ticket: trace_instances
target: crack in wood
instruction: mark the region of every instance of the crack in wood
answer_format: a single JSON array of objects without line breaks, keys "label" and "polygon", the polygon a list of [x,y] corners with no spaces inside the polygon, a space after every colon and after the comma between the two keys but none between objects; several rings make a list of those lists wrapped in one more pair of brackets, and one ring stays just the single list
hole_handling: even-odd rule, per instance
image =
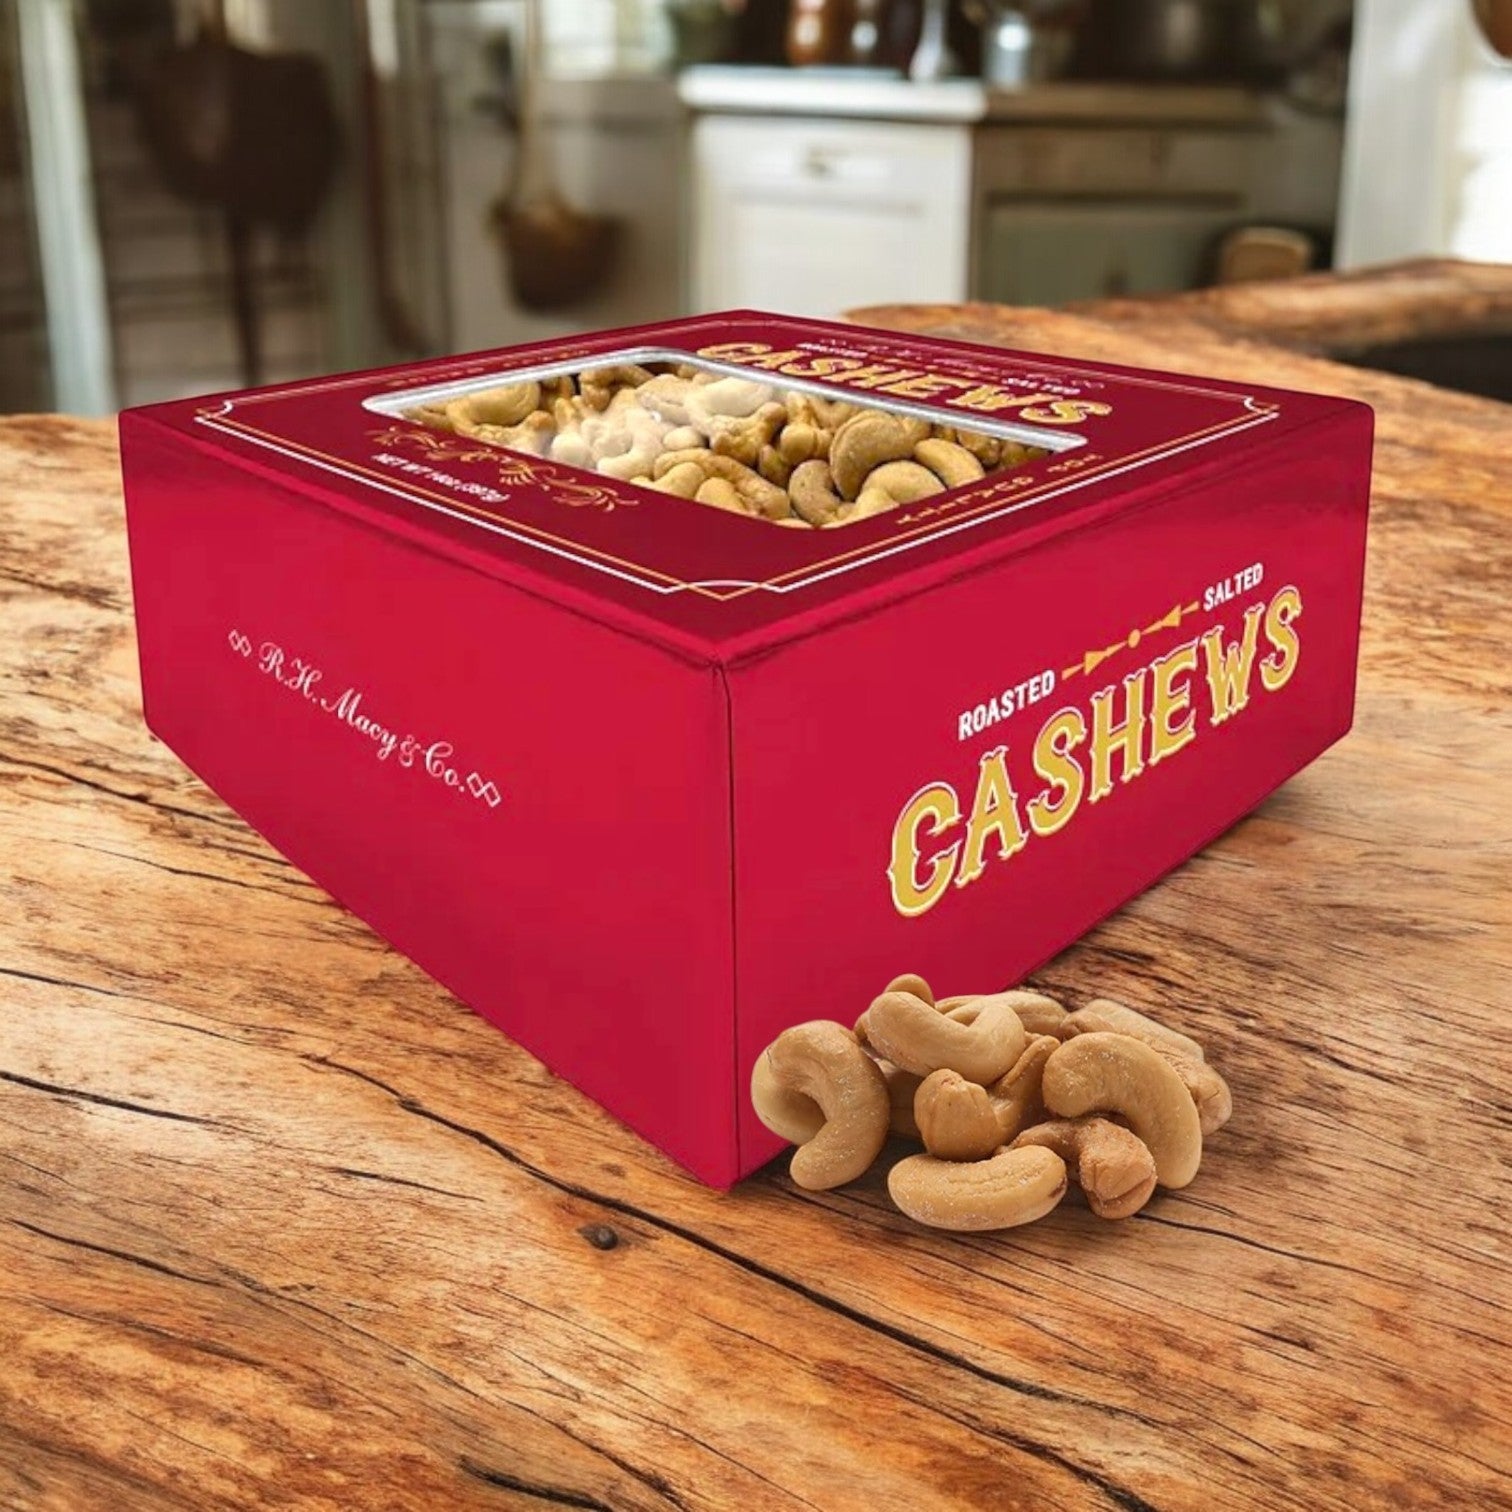
[{"label": "crack in wood", "polygon": [[562,1506],[584,1509],[588,1512],[617,1512],[610,1505],[592,1497],[563,1489],[533,1483],[481,1464],[464,1455],[458,1462],[460,1469],[469,1476],[490,1485],[509,1490],[524,1496]]},{"label": "crack in wood", "polygon": [[75,1088],[46,1082],[16,1073],[0,1070],[0,1080],[32,1090],[161,1119],[223,1130],[227,1126],[219,1120],[157,1108]]},{"label": "crack in wood", "polygon": [[57,1233],[19,1218],[10,1218],[13,1226],[63,1245],[82,1249],[117,1259],[138,1267],[199,1286],[218,1289],[223,1283],[213,1279],[191,1275],[144,1256],[77,1237]]}]

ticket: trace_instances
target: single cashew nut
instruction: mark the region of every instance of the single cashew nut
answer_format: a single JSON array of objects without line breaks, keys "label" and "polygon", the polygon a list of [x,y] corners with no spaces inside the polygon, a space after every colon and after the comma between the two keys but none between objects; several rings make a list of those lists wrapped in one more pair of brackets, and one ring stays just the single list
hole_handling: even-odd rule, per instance
[{"label": "single cashew nut", "polygon": [[884,992],[909,992],[933,1007],[935,1001],[935,997],[927,982],[916,973],[905,973],[896,977],[884,987]]},{"label": "single cashew nut", "polygon": [[1155,1158],[1158,1183],[1172,1189],[1186,1187],[1197,1173],[1202,1153],[1202,1135],[1196,1106],[1176,1070],[1150,1047],[1124,1035],[1098,1032],[1082,1034],[1061,1045],[1047,1060],[1040,1089],[1047,1110],[1061,1118],[1074,1118],[1096,1112],[1121,1114]]},{"label": "single cashew nut", "polygon": [[696,491],[694,496],[698,502],[737,513],[746,514],[750,513],[740,495],[731,483],[721,477],[712,477],[701,482]]},{"label": "single cashew nut", "polygon": [[892,1168],[888,1178],[889,1193],[900,1210],[920,1224],[955,1231],[991,1231],[1033,1222],[1057,1206],[1068,1188],[1065,1162],[1051,1151],[1036,1147],[1017,1150],[1000,1150],[986,1160],[965,1163],[939,1160],[928,1154],[907,1157]]},{"label": "single cashew nut", "polygon": [[1232,1094],[1226,1082],[1218,1072],[1205,1063],[1197,1063],[1181,1057],[1175,1057],[1163,1050],[1157,1050],[1175,1069],[1185,1085],[1197,1108],[1202,1132],[1205,1138],[1224,1127],[1230,1120],[1233,1110]]},{"label": "single cashew nut", "polygon": [[635,389],[637,402],[650,411],[679,429],[678,434],[689,432],[692,438],[683,442],[687,448],[700,447],[703,442],[703,433],[690,423],[688,404],[693,385],[685,378],[664,373]]},{"label": "single cashew nut", "polygon": [[935,474],[920,463],[908,460],[901,460],[882,464],[866,477],[862,489],[862,498],[873,492],[880,492],[896,504],[908,504],[943,492],[945,486]]},{"label": "single cashew nut", "polygon": [[826,456],[831,442],[830,433],[810,420],[791,420],[782,429],[777,440],[778,448],[783,459],[794,466],[809,460]]},{"label": "single cashew nut", "polygon": [[1012,1148],[1041,1147],[1051,1150],[1065,1162],[1087,1198],[1088,1205],[1097,1216],[1112,1220],[1130,1217],[1144,1206],[1154,1191],[1157,1177],[1155,1161],[1149,1149],[1132,1131],[1099,1116],[1042,1123],[1021,1133],[1013,1142]]},{"label": "single cashew nut", "polygon": [[922,1077],[942,1068],[954,1069],[966,1079],[984,1085],[996,1080],[1013,1066],[1024,1049],[1025,1037],[1021,1022],[1010,1007],[986,999],[982,1004],[967,1004],[947,1016],[909,992],[884,992],[871,1004],[865,1015],[865,1036],[881,1057]]},{"label": "single cashew nut", "polygon": [[669,469],[654,480],[651,486],[657,490],[688,498],[694,498],[705,480],[703,469],[693,462],[683,462]]},{"label": "single cashew nut", "polygon": [[1220,1074],[1206,1063],[1203,1048],[1195,1041],[1120,1003],[1099,999],[1068,1017],[1061,1032],[1066,1039],[1087,1032],[1109,1032],[1123,1034],[1149,1045],[1177,1071],[1197,1107],[1204,1138],[1219,1130],[1231,1119],[1233,1106],[1230,1089]]},{"label": "single cashew nut", "polygon": [[1069,1016],[1066,1028],[1070,1035],[1093,1032],[1106,1032],[1126,1034],[1158,1049],[1163,1046],[1197,1061],[1205,1060],[1205,1050],[1196,1040],[1169,1028],[1123,1004],[1110,999],[1096,999]]},{"label": "single cashew nut", "polygon": [[629,450],[602,456],[596,466],[600,473],[623,480],[647,473],[652,466],[659,451],[658,447],[644,440],[633,442]]},{"label": "single cashew nut", "polygon": [[475,434],[479,425],[510,427],[516,425],[541,405],[541,389],[539,383],[526,381],[488,389],[463,396],[446,405],[446,412],[455,430],[461,434]]},{"label": "single cashew nut", "polygon": [[785,460],[778,449],[769,443],[761,447],[756,460],[757,471],[770,482],[781,488],[788,488],[794,466]]},{"label": "single cashew nut", "polygon": [[815,1138],[826,1122],[824,1111],[813,1098],[779,1083],[768,1056],[764,1053],[757,1058],[752,1070],[751,1093],[753,1107],[765,1126],[790,1143],[801,1146]]},{"label": "single cashew nut", "polygon": [[999,438],[963,430],[941,431],[941,438],[953,442],[972,454],[987,471],[1000,466],[1004,444]]},{"label": "single cashew nut", "polygon": [[1025,1129],[1043,1120],[1045,1113],[1042,1095],[1043,1068],[1060,1043],[1054,1036],[1036,1034],[1031,1036],[1024,1050],[1010,1070],[987,1088],[999,1127],[1000,1142],[1009,1142]]},{"label": "single cashew nut", "polygon": [[941,1011],[946,1012],[970,1002],[979,1002],[989,997],[1007,1003],[1018,1015],[1026,1031],[1033,1035],[1060,1035],[1061,1027],[1067,1017],[1066,1011],[1058,1001],[1049,995],[1026,989],[1015,989],[993,994],[979,994],[947,999],[940,1004]]},{"label": "single cashew nut", "polygon": [[996,1110],[986,1087],[968,1081],[954,1070],[942,1067],[923,1079],[917,1089],[912,1113],[927,1152],[938,1159],[950,1161],[983,1161],[1004,1143]]},{"label": "single cashew nut", "polygon": [[789,483],[793,512],[812,525],[822,525],[835,519],[841,510],[844,502],[836,491],[829,463],[816,459],[804,462],[794,470]]},{"label": "single cashew nut", "polygon": [[[823,1114],[823,1125],[799,1146],[791,1161],[793,1181],[808,1190],[826,1190],[856,1179],[870,1167],[886,1141],[892,1108],[883,1074],[844,1025],[817,1020],[785,1030],[761,1056],[767,1065],[752,1077],[752,1104],[763,1123],[784,1138],[784,1129],[797,1127],[791,1095],[809,1098]],[[774,1087],[786,1095],[781,1103],[774,1106],[769,1095]]]},{"label": "single cashew nut", "polygon": [[546,456],[555,430],[551,416],[542,410],[527,415],[518,425],[506,428],[489,425],[476,426],[473,433],[475,437],[488,443],[537,456]]},{"label": "single cashew nut", "polygon": [[917,444],[914,451],[914,458],[931,471],[946,488],[955,488],[985,477],[985,466],[971,451],[953,442],[937,438],[927,438]]},{"label": "single cashew nut", "polygon": [[835,431],[830,454],[830,466],[836,486],[846,499],[856,500],[868,476],[885,463],[910,457],[916,445],[930,434],[930,425],[925,421],[873,411],[855,414]]}]

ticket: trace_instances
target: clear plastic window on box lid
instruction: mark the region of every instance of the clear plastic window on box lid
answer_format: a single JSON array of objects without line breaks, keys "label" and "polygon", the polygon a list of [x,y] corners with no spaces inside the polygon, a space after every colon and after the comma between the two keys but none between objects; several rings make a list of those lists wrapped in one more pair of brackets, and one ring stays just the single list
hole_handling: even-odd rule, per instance
[{"label": "clear plastic window on box lid", "polygon": [[663,349],[629,349],[586,366],[557,364],[510,373],[506,381],[472,380],[387,396],[370,407],[444,432],[599,474],[778,526],[807,530],[844,527],[930,499],[1081,444],[1080,438],[1025,425],[972,421],[918,404],[860,397],[817,383],[795,382]]}]

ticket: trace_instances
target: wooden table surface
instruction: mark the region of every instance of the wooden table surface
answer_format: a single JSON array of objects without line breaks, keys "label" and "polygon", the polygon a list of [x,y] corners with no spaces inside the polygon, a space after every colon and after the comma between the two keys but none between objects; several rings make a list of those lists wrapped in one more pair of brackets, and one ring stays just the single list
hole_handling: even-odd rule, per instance
[{"label": "wooden table surface", "polygon": [[32,1509],[253,1508],[1002,1508],[1301,1512],[1512,1507],[1512,713],[1512,410],[1260,345],[1168,307],[1160,321],[974,309],[893,310],[890,320],[1042,349],[1356,395],[1376,404],[1381,422],[1357,730],[1244,823],[1042,971],[1038,983],[1068,997],[1125,996],[1199,1035],[1233,1086],[1238,1110],[1191,1187],[1114,1226],[1069,1203],[1030,1230],[963,1238],[918,1232],[889,1207],[880,1179],[828,1195],[797,1192],[778,1164],[726,1195],[705,1191],[471,1014],[288,867],[141,727],[112,426],[39,417],[0,421],[0,1506]]}]

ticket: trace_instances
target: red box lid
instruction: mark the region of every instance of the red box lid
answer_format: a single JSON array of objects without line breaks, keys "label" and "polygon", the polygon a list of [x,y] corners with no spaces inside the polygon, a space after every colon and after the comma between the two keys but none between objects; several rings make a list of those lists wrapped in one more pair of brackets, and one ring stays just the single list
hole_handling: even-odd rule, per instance
[{"label": "red box lid", "polygon": [[[727,663],[978,567],[1160,489],[1242,464],[1244,454],[1352,405],[1347,401],[884,332],[857,326],[741,311],[149,407],[135,412],[367,521],[690,656]],[[1006,425],[1054,450],[1042,459],[904,508],[834,530],[788,529],[573,467],[429,429],[400,415],[426,392],[452,385],[477,387],[540,369],[593,366],[619,354],[703,361],[785,385],[922,413],[949,425]]]}]

